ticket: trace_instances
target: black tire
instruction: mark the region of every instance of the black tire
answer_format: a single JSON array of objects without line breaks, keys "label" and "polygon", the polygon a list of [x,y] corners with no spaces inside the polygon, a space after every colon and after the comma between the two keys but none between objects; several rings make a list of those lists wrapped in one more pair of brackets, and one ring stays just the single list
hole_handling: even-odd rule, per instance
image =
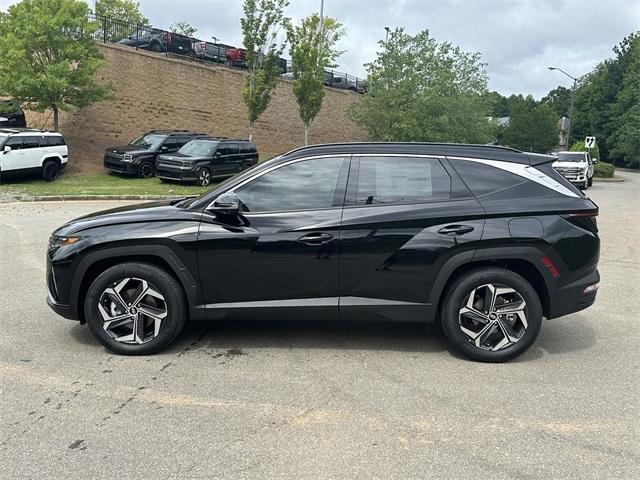
[{"label": "black tire", "polygon": [[588,181],[588,185],[590,188],[593,184],[593,176],[591,177],[589,177]]},{"label": "black tire", "polygon": [[52,160],[48,160],[44,162],[42,169],[42,175],[43,179],[49,182],[54,181],[58,177],[60,169],[58,162]]},{"label": "black tire", "polygon": [[155,42],[151,44],[151,50],[154,52],[160,53],[164,52],[164,50],[159,42]]},{"label": "black tire", "polygon": [[245,172],[243,171],[247,170],[253,166],[251,163],[246,163],[240,166],[239,172]]},{"label": "black tire", "polygon": [[[94,337],[109,350],[117,354],[130,355],[143,355],[157,352],[165,348],[174,341],[185,325],[187,317],[187,306],[185,297],[181,286],[175,278],[164,270],[153,265],[144,263],[131,262],[119,264],[109,268],[97,277],[90,286],[86,296],[84,308],[86,321]],[[103,327],[105,323],[98,308],[106,289],[113,287],[126,278],[138,279],[146,281],[148,285],[162,295],[166,308],[166,316],[161,322],[157,335],[144,343],[124,343],[113,338]]]},{"label": "black tire", "polygon": [[211,180],[212,174],[210,169],[206,167],[200,167],[197,171],[197,179],[196,181],[197,185],[202,186],[208,186],[211,182]]},{"label": "black tire", "polygon": [[[501,268],[483,268],[470,271],[457,278],[447,290],[441,309],[441,320],[444,333],[452,345],[464,355],[471,359],[484,362],[502,362],[510,360],[522,354],[533,344],[539,333],[542,322],[542,310],[540,300],[536,291],[527,280],[512,271]],[[492,284],[512,289],[523,298],[526,304],[524,312],[528,325],[517,341],[495,351],[491,351],[478,346],[463,332],[460,321],[462,309],[465,305],[473,290],[488,284]],[[500,336],[500,330],[493,330]]]},{"label": "black tire", "polygon": [[155,176],[155,167],[153,163],[146,161],[148,162],[142,162],[138,168],[138,177],[141,178],[150,178]]}]

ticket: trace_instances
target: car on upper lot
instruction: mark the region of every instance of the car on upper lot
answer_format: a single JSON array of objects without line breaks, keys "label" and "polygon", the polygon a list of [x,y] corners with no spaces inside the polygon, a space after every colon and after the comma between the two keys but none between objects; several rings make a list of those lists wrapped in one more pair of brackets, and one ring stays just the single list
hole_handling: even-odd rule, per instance
[{"label": "car on upper lot", "polygon": [[60,170],[66,167],[68,159],[68,148],[63,137],[60,133],[43,130],[23,128],[12,128],[0,127],[0,172],[6,180],[5,174],[38,174],[48,181],[53,181],[58,177]]},{"label": "car on upper lot", "polygon": [[193,52],[193,47],[194,39],[186,36],[154,28],[145,26],[132,33],[126,38],[122,39],[117,43],[125,45],[160,53],[165,52],[183,55],[191,55]]},{"label": "car on upper lot", "polygon": [[199,59],[220,64],[227,62],[226,52],[228,48],[234,48],[233,46],[196,40],[193,45],[194,52],[194,56]]},{"label": "car on upper lot", "polygon": [[585,190],[592,185],[594,172],[594,165],[598,161],[593,159],[590,152],[568,151],[562,151],[557,153],[557,160],[553,164],[553,168],[567,180],[581,189]]},{"label": "car on upper lot", "polygon": [[62,316],[86,322],[94,336],[107,348],[121,354],[146,354],[162,350],[176,338],[188,320],[215,320],[247,317],[329,321],[363,319],[429,323],[439,321],[452,345],[466,356],[480,361],[501,362],[523,354],[536,340],[544,317],[551,320],[586,308],[594,303],[600,278],[597,268],[600,248],[596,220],[598,206],[551,168],[555,158],[494,146],[415,143],[357,143],[306,146],[262,163],[222,183],[202,196],[116,208],[70,221],[53,232],[48,247],[46,274],[49,305]]},{"label": "car on upper lot", "polygon": [[239,140],[211,137],[199,137],[190,141],[173,154],[164,154],[157,157],[155,169],[158,177],[163,180],[194,182],[201,186],[209,185],[213,177],[230,176],[254,166],[258,163],[258,153],[254,144],[247,140]]},{"label": "car on upper lot", "polygon": [[0,100],[0,127],[19,128],[26,128],[26,117],[19,104],[14,100]]},{"label": "car on upper lot", "polygon": [[152,130],[140,135],[126,145],[107,148],[105,152],[103,161],[105,169],[111,172],[136,176],[142,178],[149,178],[155,176],[155,168],[156,158],[159,154],[176,152],[187,143],[195,138],[207,135],[188,130]]}]

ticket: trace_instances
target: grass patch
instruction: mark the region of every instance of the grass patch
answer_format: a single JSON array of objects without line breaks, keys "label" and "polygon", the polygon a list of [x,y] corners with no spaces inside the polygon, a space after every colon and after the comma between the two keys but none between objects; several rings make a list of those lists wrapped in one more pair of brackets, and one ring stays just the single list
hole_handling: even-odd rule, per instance
[{"label": "grass patch", "polygon": [[0,187],[0,193],[35,196],[58,195],[198,195],[214,187],[214,183],[205,188],[193,184],[173,183],[162,183],[159,178],[142,179],[106,173],[67,175],[63,172],[54,182],[47,182],[37,177],[12,177],[3,175]]}]

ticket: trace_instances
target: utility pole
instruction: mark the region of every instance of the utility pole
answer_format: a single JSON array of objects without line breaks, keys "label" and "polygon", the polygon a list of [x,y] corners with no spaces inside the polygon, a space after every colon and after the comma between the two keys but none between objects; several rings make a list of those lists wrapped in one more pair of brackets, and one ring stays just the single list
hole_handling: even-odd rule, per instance
[{"label": "utility pole", "polygon": [[571,139],[572,121],[573,108],[574,104],[575,93],[577,86],[577,79],[560,68],[556,67],[549,66],[548,69],[552,71],[555,70],[559,71],[568,77],[573,80],[573,85],[571,91],[570,101],[569,118],[569,125],[567,131],[567,146],[566,144],[567,150],[571,149],[569,144]]}]

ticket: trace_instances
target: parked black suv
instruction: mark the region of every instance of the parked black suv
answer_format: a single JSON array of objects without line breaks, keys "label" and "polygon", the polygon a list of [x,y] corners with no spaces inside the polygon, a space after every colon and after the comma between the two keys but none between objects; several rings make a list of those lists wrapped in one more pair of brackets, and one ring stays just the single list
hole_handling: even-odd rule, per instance
[{"label": "parked black suv", "polygon": [[502,147],[448,144],[362,143],[312,146],[298,149],[263,163],[231,179],[201,197],[118,208],[74,220],[56,230],[50,240],[47,265],[48,304],[61,315],[87,323],[97,339],[112,351],[125,354],[144,354],[159,351],[172,342],[188,320],[216,319],[248,316],[323,320],[360,318],[427,322],[440,321],[450,342],[466,356],[480,361],[502,362],[522,354],[536,339],[544,317],[551,319],[587,308],[594,302],[599,282],[598,263],[600,243],[596,224],[597,206],[551,168],[555,157],[526,153]]},{"label": "parked black suv", "polygon": [[24,113],[17,102],[13,100],[0,100],[0,127],[26,128],[26,119]]},{"label": "parked black suv", "polygon": [[159,154],[175,152],[191,140],[207,134],[193,132],[188,130],[152,130],[139,136],[128,144],[123,146],[111,147],[106,149],[103,162],[105,169],[112,172],[133,175],[143,178],[148,178],[155,175],[155,166],[156,158]]},{"label": "parked black suv", "polygon": [[119,41],[120,44],[139,48],[156,52],[166,52],[184,55],[191,55],[193,52],[193,44],[195,40],[189,37],[182,35],[150,27],[141,27],[139,30],[135,31],[128,37]]},{"label": "parked black suv", "polygon": [[210,184],[212,177],[229,176],[249,168],[258,163],[258,153],[254,144],[247,140],[236,140],[223,138],[199,137],[186,144],[175,153],[160,155],[156,161],[156,175],[163,180],[195,182],[203,187]]}]

